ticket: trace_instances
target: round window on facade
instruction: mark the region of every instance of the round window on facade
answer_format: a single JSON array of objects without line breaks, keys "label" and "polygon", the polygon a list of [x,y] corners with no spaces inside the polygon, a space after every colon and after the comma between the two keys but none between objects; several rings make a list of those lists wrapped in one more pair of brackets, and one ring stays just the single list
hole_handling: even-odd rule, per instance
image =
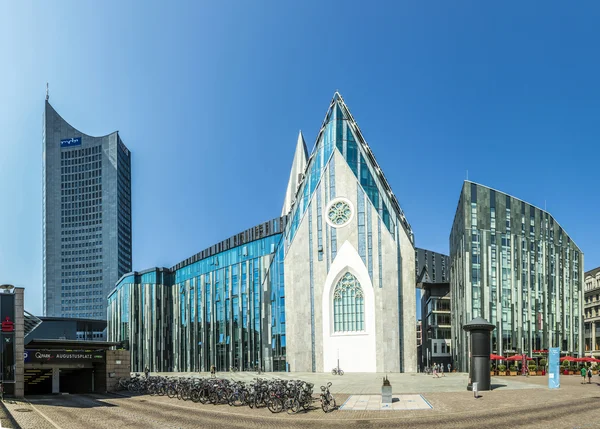
[{"label": "round window on facade", "polygon": [[345,198],[336,198],[330,202],[326,209],[325,216],[327,223],[333,227],[338,228],[345,226],[351,221],[354,213],[351,202]]}]

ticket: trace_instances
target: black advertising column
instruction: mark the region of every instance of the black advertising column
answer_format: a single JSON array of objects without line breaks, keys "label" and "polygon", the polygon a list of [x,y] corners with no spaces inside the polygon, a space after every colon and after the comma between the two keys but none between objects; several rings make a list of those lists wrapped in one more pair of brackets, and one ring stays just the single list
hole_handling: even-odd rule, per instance
[{"label": "black advertising column", "polygon": [[470,332],[470,347],[471,351],[470,355],[469,376],[467,390],[471,391],[474,382],[478,382],[477,391],[486,391],[491,390],[490,377],[490,332],[495,329],[495,326],[482,318],[476,318],[463,326],[464,331]]}]

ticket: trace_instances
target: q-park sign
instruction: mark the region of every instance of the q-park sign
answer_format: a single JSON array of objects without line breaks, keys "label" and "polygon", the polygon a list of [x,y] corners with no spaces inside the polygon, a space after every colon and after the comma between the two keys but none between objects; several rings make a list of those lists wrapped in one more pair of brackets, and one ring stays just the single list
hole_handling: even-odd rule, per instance
[{"label": "q-park sign", "polygon": [[66,363],[71,362],[75,363],[88,362],[103,362],[105,357],[104,351],[74,350],[59,351],[53,350],[24,350],[24,359],[25,363]]},{"label": "q-park sign", "polygon": [[81,137],[72,137],[74,138],[66,139],[62,139],[61,142],[61,148],[76,146],[80,146],[81,144]]}]

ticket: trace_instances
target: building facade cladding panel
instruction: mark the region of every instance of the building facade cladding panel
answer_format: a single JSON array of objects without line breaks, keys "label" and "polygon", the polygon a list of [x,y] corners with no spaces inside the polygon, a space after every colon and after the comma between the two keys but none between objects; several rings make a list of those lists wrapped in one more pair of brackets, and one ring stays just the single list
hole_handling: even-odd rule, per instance
[{"label": "building facade cladding panel", "polygon": [[91,137],[74,128],[60,117],[46,100],[44,113],[43,138],[43,276],[44,314],[48,316],[94,318],[106,319],[106,296],[122,274],[131,271],[131,154],[122,142],[117,132],[101,137]]},{"label": "building facade cladding panel", "polygon": [[461,370],[466,370],[468,352],[467,337],[461,326],[476,317],[483,317],[497,326],[492,333],[492,353],[505,354],[560,347],[562,351],[581,356],[583,349],[583,253],[549,213],[514,197],[476,183],[464,181],[450,237],[451,305],[454,323],[452,327],[453,359]]},{"label": "building facade cladding panel", "polygon": [[600,357],[600,267],[599,267],[584,273],[584,351],[587,356]]},{"label": "building facade cladding panel", "polygon": [[[132,371],[141,371],[147,366],[153,371],[208,371],[213,364],[219,371],[225,371],[233,366],[246,369],[259,365],[265,370],[285,371],[285,314],[283,308],[283,248],[278,246],[286,218],[278,218],[259,226],[256,232],[257,240],[240,242],[239,246],[230,246],[229,239],[215,245],[220,249],[228,248],[203,259],[189,258],[170,269],[153,269],[123,276],[109,297],[108,322],[109,341],[123,342],[131,352]],[[209,248],[204,254],[211,253]]]},{"label": "building facade cladding panel", "polygon": [[[153,343],[156,329],[168,332],[171,343],[164,346],[173,360],[163,368],[179,371],[207,370],[213,364],[221,371],[233,366],[244,368],[260,365],[264,370],[329,371],[337,364],[337,349],[340,353],[340,365],[346,371],[416,371],[415,252],[412,231],[373,156],[340,96],[336,94],[298,187],[289,215],[239,234],[189,258],[168,270],[173,280],[169,283],[155,283],[165,286],[166,296],[161,302],[155,301],[138,274],[124,276],[109,297],[109,340],[128,341],[132,349],[132,371],[140,370],[148,363],[154,371],[160,358]],[[334,331],[334,286],[347,274],[353,275],[362,292],[360,306],[362,329],[350,332]],[[341,212],[342,221],[334,226],[327,222],[329,203],[336,197],[346,198],[351,213]],[[157,323],[148,306],[164,306],[164,324],[149,331],[147,322]],[[377,228],[377,243],[369,244],[369,232]],[[359,241],[366,235],[366,251],[359,254]],[[370,223],[359,232],[359,221]],[[368,267],[378,267],[376,277]],[[358,204],[358,195],[363,195],[364,203]]]}]

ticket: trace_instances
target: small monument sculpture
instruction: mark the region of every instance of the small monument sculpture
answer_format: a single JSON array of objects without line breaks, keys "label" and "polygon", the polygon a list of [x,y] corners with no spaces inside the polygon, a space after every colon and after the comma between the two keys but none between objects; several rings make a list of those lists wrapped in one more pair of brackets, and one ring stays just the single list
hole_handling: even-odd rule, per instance
[{"label": "small monument sculpture", "polygon": [[382,404],[391,404],[392,402],[392,387],[387,376],[387,375],[383,378],[382,393]]}]

